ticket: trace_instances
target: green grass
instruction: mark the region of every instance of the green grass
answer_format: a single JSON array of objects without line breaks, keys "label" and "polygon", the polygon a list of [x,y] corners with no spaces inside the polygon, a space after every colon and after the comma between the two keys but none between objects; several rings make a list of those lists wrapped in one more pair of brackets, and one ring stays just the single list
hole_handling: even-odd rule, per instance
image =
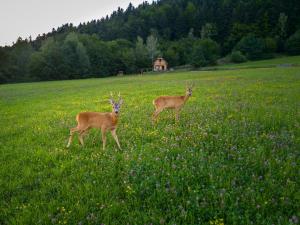
[{"label": "green grass", "polygon": [[[300,72],[298,67],[283,68],[248,69],[227,71],[195,72],[188,72],[114,78],[20,84],[0,85],[0,155],[0,224],[221,224],[293,224],[300,216],[299,154],[300,140],[299,126]],[[121,92],[125,101],[122,111],[117,132],[123,151],[118,151],[112,136],[108,134],[107,149],[103,152],[100,131],[92,130],[85,140],[85,147],[80,147],[76,137],[70,149],[65,149],[70,127],[76,126],[75,115],[81,111],[111,111],[107,100],[110,91]],[[153,110],[152,101],[156,96],[168,94],[172,95],[183,94],[186,81],[193,81],[195,85],[193,96],[182,110],[179,123],[174,123],[174,112],[166,111],[161,114],[157,125],[153,126],[149,118]]]},{"label": "green grass", "polygon": [[257,68],[261,68],[280,67],[285,67],[300,66],[300,56],[289,56],[287,57],[280,57],[271,59],[255,61],[248,61],[243,63],[235,64],[230,63],[222,65],[211,67],[204,67],[203,70],[216,70],[235,69],[242,69]]}]

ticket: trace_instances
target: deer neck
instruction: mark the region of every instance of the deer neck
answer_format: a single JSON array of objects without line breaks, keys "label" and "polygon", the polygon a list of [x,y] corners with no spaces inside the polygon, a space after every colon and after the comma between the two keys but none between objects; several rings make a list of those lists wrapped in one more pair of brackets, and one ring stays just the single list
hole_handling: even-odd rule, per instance
[{"label": "deer neck", "polygon": [[118,121],[118,117],[119,115],[114,112],[111,113],[112,122],[115,126],[116,125]]},{"label": "deer neck", "polygon": [[183,99],[184,101],[185,104],[186,102],[189,98],[190,96],[186,94]]}]

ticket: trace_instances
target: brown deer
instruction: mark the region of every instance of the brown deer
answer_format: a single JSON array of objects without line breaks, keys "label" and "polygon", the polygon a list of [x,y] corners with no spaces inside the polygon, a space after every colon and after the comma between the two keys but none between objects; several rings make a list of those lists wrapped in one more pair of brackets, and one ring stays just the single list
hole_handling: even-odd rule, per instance
[{"label": "brown deer", "polygon": [[183,96],[161,96],[157,98],[153,101],[153,105],[155,106],[155,112],[154,112],[152,117],[155,122],[159,114],[160,113],[165,109],[174,109],[175,111],[175,118],[177,122],[179,118],[179,113],[181,109],[192,94],[192,91],[193,85],[186,85],[186,94]]},{"label": "brown deer", "polygon": [[102,113],[98,112],[82,112],[78,114],[77,114],[76,118],[77,122],[77,127],[71,128],[70,131],[70,137],[67,145],[67,149],[69,147],[72,141],[74,133],[78,131],[78,138],[81,145],[84,145],[83,139],[84,135],[88,132],[89,129],[93,128],[97,128],[101,129],[102,135],[103,146],[103,150],[105,150],[106,140],[106,131],[110,130],[112,135],[118,146],[120,150],[122,150],[121,149],[116,132],[120,108],[123,102],[123,100],[120,95],[120,92],[119,95],[119,99],[117,103],[113,99],[112,92],[109,101],[112,106],[112,111],[111,113],[107,112]]}]

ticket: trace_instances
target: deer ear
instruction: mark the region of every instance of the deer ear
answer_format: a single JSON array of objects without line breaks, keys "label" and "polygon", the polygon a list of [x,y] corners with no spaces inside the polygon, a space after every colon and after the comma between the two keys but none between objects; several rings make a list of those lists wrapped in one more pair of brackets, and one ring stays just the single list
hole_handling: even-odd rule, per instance
[{"label": "deer ear", "polygon": [[119,105],[122,105],[123,104],[123,100],[122,97],[119,101]]},{"label": "deer ear", "polygon": [[110,99],[109,98],[109,103],[113,105],[114,104],[114,100]]}]

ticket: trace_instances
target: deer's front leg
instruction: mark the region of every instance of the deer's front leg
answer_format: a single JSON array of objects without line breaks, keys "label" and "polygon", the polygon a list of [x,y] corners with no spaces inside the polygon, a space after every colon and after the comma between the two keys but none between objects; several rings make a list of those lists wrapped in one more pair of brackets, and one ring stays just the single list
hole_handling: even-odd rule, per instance
[{"label": "deer's front leg", "polygon": [[102,135],[103,149],[104,150],[105,150],[106,140],[106,129],[104,128],[101,129]]},{"label": "deer's front leg", "polygon": [[76,126],[75,128],[71,128],[70,131],[70,136],[68,141],[67,148],[69,148],[71,144],[73,137],[74,133],[78,131],[78,129]]},{"label": "deer's front leg", "polygon": [[116,132],[116,129],[112,129],[114,130],[111,130],[111,133],[117,144],[120,150],[122,150],[120,146]]},{"label": "deer's front leg", "polygon": [[164,109],[156,109],[155,113],[154,111],[152,118],[154,123],[155,120],[156,122],[156,120],[158,116],[163,110]]},{"label": "deer's front leg", "polygon": [[88,130],[88,129],[81,131],[79,134],[78,138],[81,145],[84,146],[84,144],[83,137],[87,134]]}]

